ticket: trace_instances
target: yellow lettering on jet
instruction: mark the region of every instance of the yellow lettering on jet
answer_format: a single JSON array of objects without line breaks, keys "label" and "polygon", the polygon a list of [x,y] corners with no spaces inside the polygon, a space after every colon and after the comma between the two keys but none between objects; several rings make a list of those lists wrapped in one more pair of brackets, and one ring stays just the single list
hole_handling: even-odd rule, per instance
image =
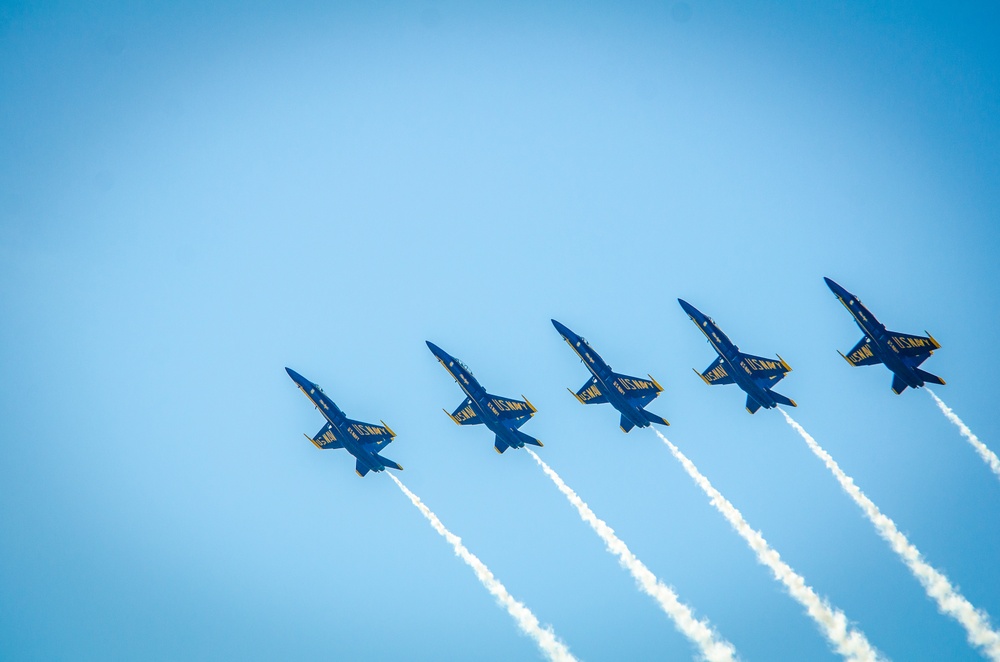
[{"label": "yellow lettering on jet", "polygon": [[867,343],[847,357],[854,365],[864,360],[873,356],[873,354]]},{"label": "yellow lettering on jet", "polygon": [[475,413],[470,405],[458,412],[454,416],[455,420],[459,422],[463,422],[471,419],[475,417]]},{"label": "yellow lettering on jet", "polygon": [[713,382],[724,378],[728,376],[726,369],[723,365],[719,365],[710,371],[706,372],[705,376],[709,381]]},{"label": "yellow lettering on jet", "polygon": [[596,385],[592,385],[592,386],[582,392],[579,397],[585,402],[601,396],[600,391]]}]

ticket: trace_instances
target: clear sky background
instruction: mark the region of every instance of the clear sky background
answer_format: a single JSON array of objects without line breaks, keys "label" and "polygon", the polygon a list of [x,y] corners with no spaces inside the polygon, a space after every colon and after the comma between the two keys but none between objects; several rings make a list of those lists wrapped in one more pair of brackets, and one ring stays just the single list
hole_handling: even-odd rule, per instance
[{"label": "clear sky background", "polygon": [[800,403],[794,414],[921,551],[1000,627],[1000,484],[923,391],[893,395],[888,370],[850,367],[839,357],[861,334],[821,279],[828,275],[858,295],[891,330],[932,333],[944,346],[924,366],[949,382],[936,390],[995,452],[1000,449],[996,378],[1000,290],[1000,13],[994,3],[661,2],[368,3],[3,3],[0,17],[0,657],[7,659],[533,659],[538,652],[385,475],[358,478],[345,451],[320,452],[303,438],[323,422],[284,372],[287,365],[319,384],[352,419],[388,422],[399,436],[384,454],[407,467],[399,476],[583,660],[690,659],[694,650],[613,558],[524,451],[497,455],[484,428],[458,428],[445,416],[463,396],[423,343],[429,339],[467,363],[490,393],[531,398],[540,413],[522,429],[547,443],[540,453],[658,576],[750,660],[837,660],[812,622],[765,570],[648,429],[622,434],[611,406],[581,407],[571,395],[588,375],[548,321],[554,317],[585,336],[617,371],[656,377],[666,390],[649,408],[672,421],[666,432],[807,581],[846,613],[879,649],[896,660],[978,660],[957,623],[943,616],[799,437],[771,410],[749,416],[736,386],[710,388],[693,374],[716,356],[675,302],[681,296],[708,314],[748,353],[783,356],[795,370],[776,389]]}]

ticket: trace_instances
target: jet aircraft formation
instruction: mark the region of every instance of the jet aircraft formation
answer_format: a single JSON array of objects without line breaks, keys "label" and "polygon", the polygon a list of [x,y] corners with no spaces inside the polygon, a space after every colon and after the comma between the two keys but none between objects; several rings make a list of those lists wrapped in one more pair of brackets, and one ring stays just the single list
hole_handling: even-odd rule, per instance
[{"label": "jet aircraft formation", "polygon": [[[884,364],[893,373],[892,390],[899,395],[908,387],[917,389],[926,383],[945,384],[944,380],[918,368],[941,345],[931,336],[918,336],[888,331],[855,296],[827,277],[825,283],[850,313],[865,337],[844,358],[853,366]],[[782,405],[797,407],[795,401],[771,389],[792,369],[779,355],[774,359],[743,353],[722,331],[712,319],[684,300],[678,299],[679,305],[706,337],[718,356],[703,372],[694,371],[709,385],[735,384],[746,393],[746,409],[750,414]],[[615,372],[584,338],[554,319],[551,323],[588,369],[590,377],[580,389],[571,393],[582,404],[610,404],[620,415],[619,427],[624,432],[654,424],[669,426],[668,420],[644,409],[664,390],[651,375],[646,379]],[[543,446],[542,442],[519,430],[537,411],[527,398],[518,400],[488,393],[464,363],[428,340],[427,347],[460,387],[466,397],[453,412],[444,411],[459,426],[485,425],[494,435],[494,449],[499,454],[528,445]],[[376,425],[349,419],[318,386],[288,367],[286,372],[327,421],[317,434],[307,438],[319,449],[344,448],[356,459],[356,472],[360,477],[389,468],[403,470],[400,465],[379,454],[397,435],[384,423]]]}]

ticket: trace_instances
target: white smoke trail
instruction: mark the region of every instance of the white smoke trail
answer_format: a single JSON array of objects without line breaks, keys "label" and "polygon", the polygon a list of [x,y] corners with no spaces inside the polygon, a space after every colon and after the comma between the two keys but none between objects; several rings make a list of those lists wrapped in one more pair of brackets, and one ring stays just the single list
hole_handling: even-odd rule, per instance
[{"label": "white smoke trail", "polygon": [[920,581],[928,595],[936,601],[940,611],[958,621],[966,630],[969,642],[980,649],[985,655],[996,662],[1000,662],[1000,634],[991,628],[989,616],[969,603],[952,585],[946,577],[927,563],[919,552],[898,529],[893,521],[882,513],[822,447],[793,419],[782,408],[778,407],[790,426],[798,432],[816,456],[820,458],[837,479],[843,489],[855,502],[874,525],[880,536],[884,538],[907,565],[914,576]]},{"label": "white smoke trail", "polygon": [[550,627],[542,627],[533,613],[522,603],[513,598],[504,586],[480,560],[463,545],[460,538],[448,530],[434,513],[392,473],[385,472],[426,518],[434,529],[452,545],[456,555],[472,568],[477,578],[508,612],[522,631],[533,639],[548,659],[558,662],[575,662],[576,659],[556,636]]},{"label": "white smoke trail", "polygon": [[789,594],[804,607],[839,654],[851,661],[874,661],[880,658],[862,632],[848,627],[848,620],[844,613],[833,607],[806,584],[804,579],[782,560],[778,552],[771,548],[760,532],[751,528],[738,509],[727,500],[680,450],[661,433],[653,429],[694,481],[709,496],[711,504],[724,516],[733,528],[747,543],[757,556],[759,562],[769,568],[777,580],[784,584]]},{"label": "white smoke trail", "polygon": [[673,620],[678,630],[699,648],[702,658],[714,662],[730,661],[735,659],[735,648],[718,635],[705,620],[697,620],[688,606],[680,602],[675,592],[663,583],[643,564],[636,557],[605,522],[599,519],[581,498],[532,450],[525,448],[540,466],[544,472],[577,510],[582,520],[591,526],[604,542],[608,550],[618,556],[621,565],[629,571],[641,589],[656,600],[665,613]]},{"label": "white smoke trail", "polygon": [[978,438],[964,423],[929,387],[924,388],[931,396],[947,419],[959,428],[960,433],[964,436],[996,475],[1000,479],[1000,458],[994,453],[982,442]]}]

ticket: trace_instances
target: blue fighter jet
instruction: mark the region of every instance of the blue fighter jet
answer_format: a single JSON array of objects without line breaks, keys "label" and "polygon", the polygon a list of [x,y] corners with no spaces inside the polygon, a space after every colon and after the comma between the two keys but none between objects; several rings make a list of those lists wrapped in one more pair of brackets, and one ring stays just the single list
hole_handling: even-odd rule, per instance
[{"label": "blue fighter jet", "polygon": [[593,375],[577,392],[569,391],[583,404],[609,403],[621,414],[620,429],[627,434],[634,427],[647,427],[652,423],[669,426],[668,422],[663,418],[645,410],[643,407],[657,397],[663,389],[650,375],[648,380],[613,372],[609,365],[602,359],[583,337],[576,334],[564,325],[553,319],[552,324],[579,357]]},{"label": "blue fighter jet", "polygon": [[489,394],[479,383],[466,365],[427,340],[427,346],[458,384],[466,395],[465,399],[453,413],[444,412],[457,424],[463,425],[485,424],[495,435],[495,451],[502,454],[509,447],[520,448],[527,444],[544,446],[539,440],[517,430],[538,411],[527,399],[515,400]]},{"label": "blue fighter jet", "polygon": [[779,355],[777,361],[740,352],[738,347],[721,331],[714,321],[683,300],[678,299],[680,305],[707,338],[719,356],[702,374],[695,371],[709,385],[729,384],[735,383],[747,394],[746,409],[752,415],[761,407],[769,409],[781,404],[796,407],[796,402],[770,389],[792,369]]},{"label": "blue fighter jet", "polygon": [[313,438],[305,435],[318,449],[344,448],[356,458],[356,473],[362,478],[370,471],[380,472],[387,468],[399,470],[404,469],[399,464],[380,455],[379,451],[386,447],[396,435],[384,422],[379,426],[349,419],[318,386],[286,366],[286,371],[299,388],[324,416],[327,422]]},{"label": "blue fighter jet", "polygon": [[890,331],[873,316],[857,297],[829,278],[824,278],[825,282],[851,314],[865,336],[847,355],[841,354],[850,365],[855,366],[872,365],[882,363],[893,373],[892,390],[898,395],[908,387],[917,388],[929,383],[944,385],[945,381],[939,377],[918,368],[941,345],[931,336],[915,336]]}]

